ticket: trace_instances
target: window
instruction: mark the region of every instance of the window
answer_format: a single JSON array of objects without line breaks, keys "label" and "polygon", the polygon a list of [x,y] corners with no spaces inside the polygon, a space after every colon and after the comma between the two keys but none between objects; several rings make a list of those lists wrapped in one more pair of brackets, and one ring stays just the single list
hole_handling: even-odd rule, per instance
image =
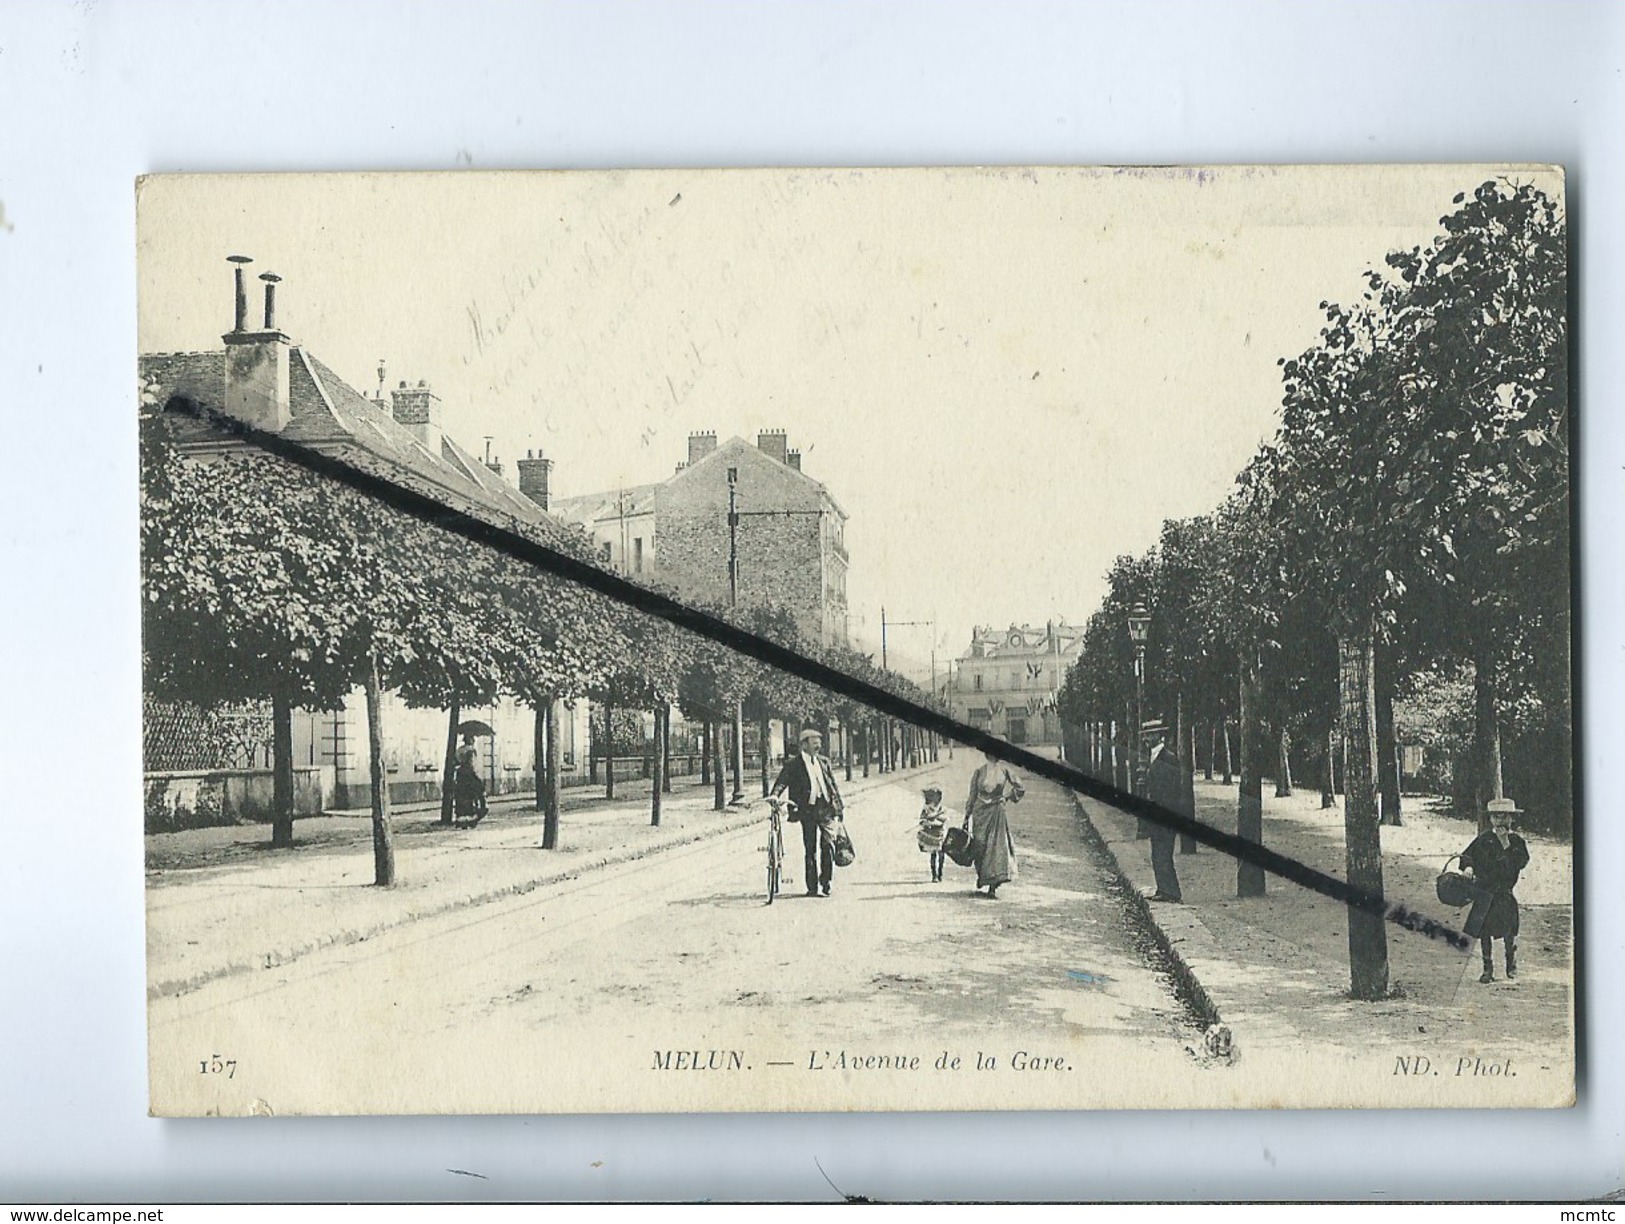
[{"label": "window", "polygon": [[633,541],[633,549],[634,557],[633,568],[635,573],[643,573],[643,539],[640,537],[635,537]]},{"label": "window", "polygon": [[973,675],[973,690],[979,692],[983,690],[983,675],[979,672]]}]

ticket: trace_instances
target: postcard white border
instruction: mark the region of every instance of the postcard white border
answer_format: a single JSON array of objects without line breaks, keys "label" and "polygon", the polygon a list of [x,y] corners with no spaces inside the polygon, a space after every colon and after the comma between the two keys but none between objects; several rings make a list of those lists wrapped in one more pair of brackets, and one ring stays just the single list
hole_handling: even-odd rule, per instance
[{"label": "postcard white border", "polygon": [[[1625,831],[1606,792],[1614,745],[1624,742],[1620,538],[1625,257],[1620,234],[1623,11],[1611,5],[850,3],[223,5],[197,0],[106,6],[41,0],[0,10],[0,383],[7,397],[5,726],[11,788],[0,868],[0,1050],[1,1200],[832,1198],[831,1185],[873,1198],[1580,1198],[1620,1186],[1625,1067],[1618,997]],[[146,171],[857,164],[1346,161],[1551,161],[1567,166],[1577,259],[1583,663],[1587,1007],[1581,1106],[1547,1113],[978,1115],[316,1120],[158,1122],[147,1118],[140,830],[126,818],[139,772],[135,583],[133,182]]]}]

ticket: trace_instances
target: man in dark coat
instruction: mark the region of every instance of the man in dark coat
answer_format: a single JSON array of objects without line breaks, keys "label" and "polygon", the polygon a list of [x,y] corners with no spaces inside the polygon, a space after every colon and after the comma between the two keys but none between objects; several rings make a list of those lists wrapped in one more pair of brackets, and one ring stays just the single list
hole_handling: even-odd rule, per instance
[{"label": "man in dark coat", "polygon": [[1493,939],[1504,939],[1506,977],[1510,980],[1516,977],[1515,942],[1519,929],[1519,907],[1513,892],[1521,871],[1530,863],[1527,843],[1510,828],[1518,810],[1511,799],[1494,799],[1486,806],[1491,828],[1480,834],[1460,856],[1461,870],[1470,872],[1479,891],[1464,925],[1465,933],[1480,938],[1483,969],[1481,983],[1493,983]]},{"label": "man in dark coat", "polygon": [[[1148,748],[1147,785],[1148,797],[1159,806],[1177,813],[1183,811],[1184,785],[1182,766],[1177,756],[1165,743],[1166,729],[1161,722],[1142,725],[1142,744]],[[1151,855],[1156,887],[1149,900],[1178,903],[1183,900],[1174,859],[1176,831],[1162,824],[1147,822],[1151,843]]]},{"label": "man in dark coat", "polygon": [[806,895],[830,897],[833,868],[834,823],[842,814],[844,806],[829,762],[821,755],[822,733],[809,727],[799,737],[799,752],[787,757],[771,789],[772,796],[781,796],[787,791],[794,806],[787,819],[801,824],[805,855]]}]

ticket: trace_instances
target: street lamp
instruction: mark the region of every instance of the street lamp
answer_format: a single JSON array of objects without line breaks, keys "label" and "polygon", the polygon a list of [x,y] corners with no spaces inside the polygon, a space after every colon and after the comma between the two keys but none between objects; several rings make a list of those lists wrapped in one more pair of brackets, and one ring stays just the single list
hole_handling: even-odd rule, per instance
[{"label": "street lamp", "polygon": [[[1128,631],[1134,651],[1135,707],[1133,728],[1133,745],[1132,752],[1133,768],[1138,772],[1141,754],[1141,729],[1144,719],[1144,703],[1146,646],[1151,618],[1144,602],[1136,602],[1128,614]],[[1137,778],[1137,772],[1130,777]]]}]

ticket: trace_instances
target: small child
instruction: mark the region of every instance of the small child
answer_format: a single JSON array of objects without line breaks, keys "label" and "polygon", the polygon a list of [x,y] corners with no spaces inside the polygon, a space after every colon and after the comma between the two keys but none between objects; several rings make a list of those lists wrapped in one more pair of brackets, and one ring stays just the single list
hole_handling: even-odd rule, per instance
[{"label": "small child", "polygon": [[939,883],[943,878],[944,855],[943,846],[950,814],[942,807],[942,791],[936,787],[927,787],[922,793],[925,802],[920,814],[917,835],[917,843],[920,851],[930,853],[931,880]]}]

